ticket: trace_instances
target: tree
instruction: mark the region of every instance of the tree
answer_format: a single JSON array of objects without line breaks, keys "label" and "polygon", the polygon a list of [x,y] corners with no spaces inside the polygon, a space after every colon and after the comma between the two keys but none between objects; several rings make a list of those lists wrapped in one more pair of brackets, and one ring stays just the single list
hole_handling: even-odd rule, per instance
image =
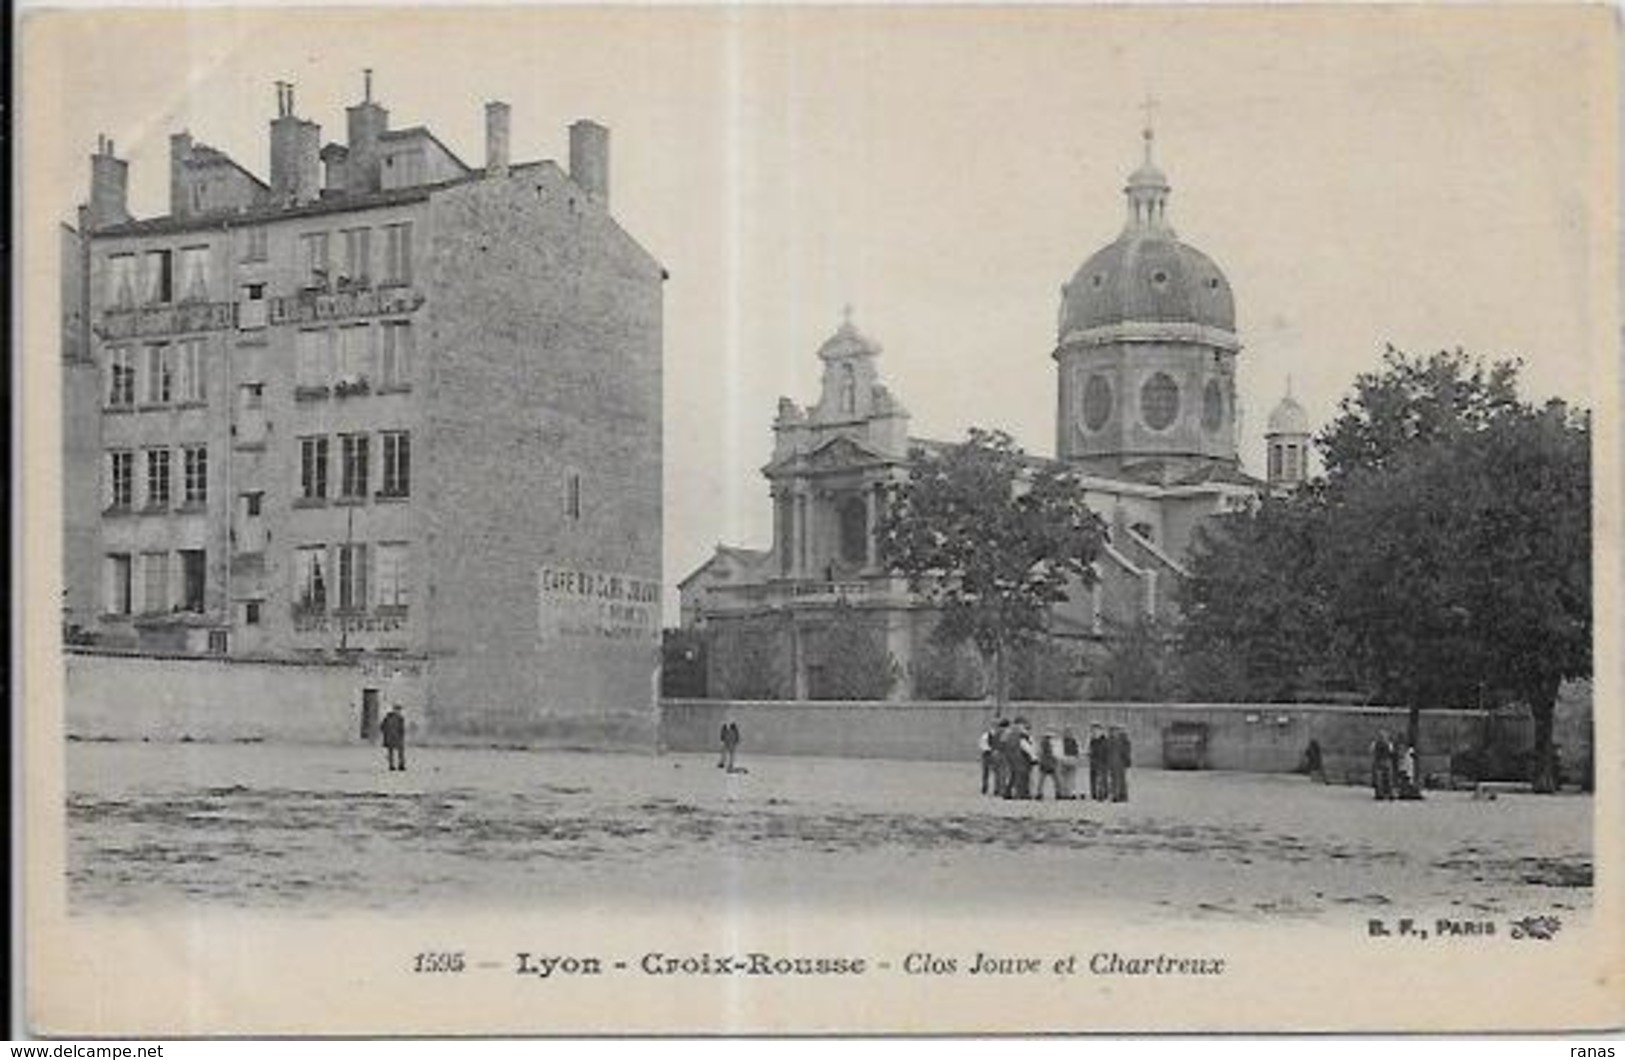
[{"label": "tree", "polygon": [[788,643],[789,631],[780,623],[765,627],[730,624],[716,629],[711,644],[711,686],[720,698],[755,700],[775,700],[791,698],[794,692]]},{"label": "tree", "polygon": [[924,700],[958,701],[981,699],[986,695],[986,682],[982,664],[974,648],[965,643],[945,644],[931,638],[916,653],[911,669],[915,695]]},{"label": "tree", "polygon": [[1042,637],[1051,606],[1067,600],[1070,587],[1093,583],[1092,565],[1105,537],[1104,523],[1084,503],[1084,490],[1073,472],[1058,464],[1030,460],[1006,433],[972,428],[966,442],[939,450],[916,449],[910,456],[907,479],[892,488],[877,531],[879,557],[888,568],[906,577],[911,588],[939,609],[942,616],[932,635],[944,644],[974,643],[991,675],[996,714],[1007,698],[1006,662],[1012,650]]},{"label": "tree", "polygon": [[878,700],[887,698],[900,679],[901,668],[886,647],[883,630],[865,620],[848,605],[841,603],[832,610],[829,621],[817,638],[816,656],[820,664],[814,668],[810,698],[826,700]]},{"label": "tree", "polygon": [[1234,692],[1251,699],[1289,698],[1306,688],[1349,679],[1374,699],[1410,707],[1410,740],[1417,741],[1422,709],[1514,697],[1527,704],[1535,721],[1535,785],[1542,791],[1555,785],[1551,722],[1559,684],[1591,672],[1589,419],[1557,401],[1537,409],[1518,398],[1518,362],[1483,363],[1458,351],[1415,359],[1389,346],[1381,371],[1363,374],[1319,439],[1327,475],[1288,498],[1265,498],[1254,510],[1219,518],[1200,536],[1181,595],[1181,639],[1186,680],[1206,694]]},{"label": "tree", "polygon": [[702,630],[676,628],[666,628],[662,633],[661,696],[680,698],[704,698],[707,694],[708,638]]},{"label": "tree", "polygon": [[1335,482],[1353,471],[1384,471],[1398,455],[1482,429],[1498,417],[1526,410],[1518,399],[1516,386],[1520,363],[1517,359],[1499,361],[1487,366],[1460,350],[1439,352],[1427,358],[1413,358],[1389,344],[1384,351],[1382,369],[1357,375],[1352,393],[1340,402],[1337,418],[1315,439],[1329,478]]},{"label": "tree", "polygon": [[1182,620],[1178,630],[1181,658],[1189,691],[1198,699],[1217,702],[1290,701],[1305,687],[1323,685],[1328,668],[1329,610],[1317,560],[1320,539],[1326,535],[1324,493],[1311,487],[1287,497],[1266,497],[1256,506],[1217,517],[1200,529],[1188,560],[1191,575],[1176,587]]},{"label": "tree", "polygon": [[1182,689],[1178,662],[1173,651],[1173,639],[1165,624],[1150,616],[1142,616],[1129,623],[1114,623],[1111,631],[1110,650],[1093,675],[1093,698],[1116,702],[1147,702],[1166,701],[1178,698]]},{"label": "tree", "polygon": [[1526,406],[1401,455],[1382,471],[1356,470],[1336,495],[1338,535],[1328,543],[1325,559],[1345,643],[1383,694],[1410,705],[1413,736],[1422,707],[1472,701],[1482,686],[1507,691],[1527,705],[1535,722],[1535,787],[1546,792],[1556,787],[1551,725],[1558,689],[1564,679],[1589,675],[1591,666],[1589,419],[1556,402],[1538,410]]}]

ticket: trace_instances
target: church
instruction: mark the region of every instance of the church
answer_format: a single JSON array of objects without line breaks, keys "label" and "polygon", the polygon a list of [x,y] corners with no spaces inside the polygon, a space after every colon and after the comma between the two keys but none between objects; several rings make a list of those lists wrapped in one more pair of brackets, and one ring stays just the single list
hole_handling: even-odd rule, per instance
[{"label": "church", "polygon": [[[1218,264],[1175,233],[1168,216],[1169,181],[1153,161],[1154,131],[1145,128],[1143,163],[1127,178],[1125,225],[1115,240],[1087,257],[1062,288],[1054,360],[1057,379],[1055,459],[1080,472],[1089,506],[1105,520],[1110,537],[1095,565],[1097,582],[1054,611],[1051,633],[1086,653],[1143,617],[1170,619],[1188,551],[1204,519],[1252,504],[1262,491],[1289,489],[1306,477],[1309,431],[1305,411],[1288,395],[1270,416],[1266,436],[1268,480],[1249,476],[1240,465],[1236,360],[1241,351],[1232,288]],[[823,374],[818,399],[805,407],[781,397],[775,420],[773,454],[763,470],[773,506],[774,541],[767,550],[718,545],[714,555],[679,583],[683,627],[711,631],[710,694],[730,697],[829,698],[832,673],[846,663],[829,636],[833,622],[860,622],[896,664],[891,696],[919,697],[934,612],[877,561],[875,531],[888,486],[906,478],[910,452],[951,444],[910,436],[908,409],[882,382],[880,345],[855,328],[849,316],[817,350]],[[742,654],[770,672],[742,685],[737,676]]]}]

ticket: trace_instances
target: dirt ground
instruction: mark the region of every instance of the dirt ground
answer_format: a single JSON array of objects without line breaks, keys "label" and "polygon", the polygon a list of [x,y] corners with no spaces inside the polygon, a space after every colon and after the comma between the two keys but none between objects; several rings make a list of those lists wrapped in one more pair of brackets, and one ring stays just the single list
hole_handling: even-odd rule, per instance
[{"label": "dirt ground", "polygon": [[1463,792],[1436,792],[1420,803],[1376,803],[1365,789],[1321,786],[1298,776],[1133,771],[1128,804],[1003,802],[978,795],[978,765],[741,756],[746,773],[724,774],[712,758],[413,747],[407,773],[389,773],[377,748],[72,742],[67,748],[69,893],[73,908],[107,910],[194,904],[312,913],[502,902],[559,904],[766,900],[794,903],[867,902],[975,908],[1018,900],[1034,908],[1094,903],[1128,920],[1321,921],[1392,910],[1469,917],[1548,909],[1583,917],[1591,908],[1591,797],[1510,795],[1479,802]]}]

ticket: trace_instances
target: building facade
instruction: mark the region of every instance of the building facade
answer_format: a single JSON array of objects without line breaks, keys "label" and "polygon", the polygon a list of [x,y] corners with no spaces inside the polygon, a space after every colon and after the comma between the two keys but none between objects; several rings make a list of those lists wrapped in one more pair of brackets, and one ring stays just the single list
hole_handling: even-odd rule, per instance
[{"label": "building facade", "polygon": [[76,326],[65,317],[65,501],[68,621],[102,645],[158,652],[355,661],[361,729],[390,698],[406,699],[436,733],[597,739],[652,734],[661,551],[661,266],[609,213],[608,130],[587,120],[570,127],[570,170],[549,161],[512,163],[507,104],[487,103],[484,167],[471,167],[423,126],[393,129],[368,75],[364,98],[346,110],[346,141],[322,146],[320,126],[295,114],[293,86],[281,84],[269,133],[269,182],[184,132],[171,137],[169,214],[136,220],[125,202],[126,164],[104,140],[91,160],[91,198],[65,242],[65,288],[78,284],[84,309]]},{"label": "building facade", "polygon": [[[1053,633],[1097,654],[1113,633],[1144,618],[1173,618],[1175,586],[1187,572],[1183,562],[1204,519],[1251,504],[1265,485],[1240,468],[1235,366],[1241,350],[1230,283],[1212,259],[1176,236],[1166,213],[1170,185],[1152,158],[1152,132],[1146,129],[1144,161],[1126,183],[1127,220],[1117,239],[1089,256],[1063,288],[1054,359],[1057,373],[1056,459],[1079,471],[1089,506],[1106,520],[1110,537],[1095,565],[1097,582],[1054,610]],[[679,584],[684,625],[712,629],[713,692],[728,696],[728,651],[783,658],[779,687],[794,697],[817,696],[821,670],[842,664],[819,650],[831,621],[866,623],[899,666],[892,695],[915,695],[935,615],[876,561],[874,531],[887,484],[904,478],[910,451],[946,444],[908,436],[908,414],[878,379],[879,347],[846,322],[817,352],[824,366],[821,397],[805,410],[781,398],[772,460],[764,469],[774,507],[774,544],[764,551],[723,546]]]}]

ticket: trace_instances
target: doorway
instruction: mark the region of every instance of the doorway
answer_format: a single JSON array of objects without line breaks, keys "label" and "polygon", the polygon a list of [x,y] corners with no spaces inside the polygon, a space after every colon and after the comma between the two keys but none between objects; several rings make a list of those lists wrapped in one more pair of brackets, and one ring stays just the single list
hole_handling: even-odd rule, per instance
[{"label": "doorway", "polygon": [[379,690],[372,688],[364,688],[362,692],[360,738],[365,741],[372,741],[377,738],[379,718]]}]

